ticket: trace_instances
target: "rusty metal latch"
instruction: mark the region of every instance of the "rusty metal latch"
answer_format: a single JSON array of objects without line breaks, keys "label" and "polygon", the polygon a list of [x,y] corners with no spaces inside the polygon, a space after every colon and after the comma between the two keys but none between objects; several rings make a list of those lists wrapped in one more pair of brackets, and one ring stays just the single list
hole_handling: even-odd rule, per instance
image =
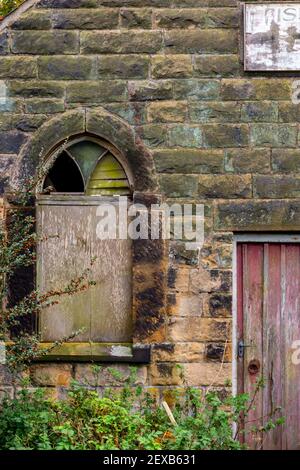
[{"label": "rusty metal latch", "polygon": [[251,344],[247,345],[245,344],[243,339],[241,339],[238,343],[238,348],[237,352],[238,354],[238,358],[243,358],[244,356],[244,352],[245,348],[250,347],[251,347]]}]

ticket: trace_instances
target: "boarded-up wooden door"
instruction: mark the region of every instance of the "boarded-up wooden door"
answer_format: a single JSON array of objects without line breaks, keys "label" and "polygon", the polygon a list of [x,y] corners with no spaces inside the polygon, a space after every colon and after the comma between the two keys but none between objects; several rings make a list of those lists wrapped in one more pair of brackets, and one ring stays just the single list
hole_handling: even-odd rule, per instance
[{"label": "boarded-up wooden door", "polygon": [[[266,385],[258,391],[253,402],[254,407],[245,421],[245,427],[248,431],[254,426],[265,425],[269,420],[270,414],[275,413],[276,417],[285,416],[285,424],[266,434],[251,434],[245,439],[252,448],[261,449],[300,449],[300,364],[297,364],[297,343],[300,339],[300,245],[285,243],[238,243],[237,248],[237,290],[238,360],[238,392],[250,393],[253,398],[257,380],[262,376]],[[275,409],[282,406],[282,411]]]},{"label": "boarded-up wooden door", "polygon": [[95,281],[96,285],[83,292],[68,296],[60,297],[58,304],[47,307],[40,314],[40,330],[43,342],[54,341],[70,335],[80,329],[85,328],[84,332],[75,338],[74,341],[89,342],[130,342],[132,338],[132,261],[131,240],[102,240],[97,237],[96,229],[99,218],[96,213],[98,205],[101,204],[101,198],[82,196],[78,197],[72,196],[43,196],[38,199],[37,212],[38,252],[37,275],[37,281],[40,291],[44,293],[53,290],[65,288],[72,279],[80,277],[84,270],[90,267],[91,259],[96,258],[91,270],[90,279]]}]

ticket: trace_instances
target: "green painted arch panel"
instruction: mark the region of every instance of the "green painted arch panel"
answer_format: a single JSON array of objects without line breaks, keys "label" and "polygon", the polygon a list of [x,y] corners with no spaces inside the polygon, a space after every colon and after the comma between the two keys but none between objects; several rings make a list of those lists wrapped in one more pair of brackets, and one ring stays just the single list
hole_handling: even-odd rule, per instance
[{"label": "green painted arch panel", "polygon": [[130,187],[128,179],[122,166],[116,158],[109,152],[100,159],[91,175],[87,185],[86,192],[87,195],[105,195],[109,196],[120,195],[130,195]]},{"label": "green painted arch panel", "polygon": [[[131,194],[129,181],[122,165],[109,149],[102,143],[87,139],[80,139],[67,145],[62,148],[61,152],[46,176],[42,189],[54,188],[54,192],[69,193],[72,186],[72,192],[77,192],[84,193],[91,196],[95,195],[108,196],[129,195]],[[82,181],[82,184],[76,183],[77,180]]]},{"label": "green painted arch panel", "polygon": [[83,175],[85,182],[87,182],[97,162],[102,155],[106,153],[106,149],[95,142],[88,140],[83,140],[71,145],[67,150],[69,154],[73,157],[79,166]]}]

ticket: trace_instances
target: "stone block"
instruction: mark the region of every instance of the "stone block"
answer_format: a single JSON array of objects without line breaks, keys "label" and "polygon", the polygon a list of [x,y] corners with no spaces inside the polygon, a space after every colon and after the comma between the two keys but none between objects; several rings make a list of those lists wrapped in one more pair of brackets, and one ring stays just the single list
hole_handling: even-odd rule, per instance
[{"label": "stone block", "polygon": [[228,100],[233,101],[238,100],[242,101],[251,99],[254,95],[254,87],[253,82],[248,79],[222,79],[221,94],[221,98],[224,100]]},{"label": "stone block", "polygon": [[189,291],[197,294],[203,292],[209,293],[213,292],[217,292],[230,293],[232,288],[232,274],[231,270],[213,269],[206,269],[202,267],[204,266],[199,266],[199,268],[190,270],[190,276]]},{"label": "stone block", "polygon": [[209,296],[209,315],[212,317],[231,317],[232,313],[232,296],[227,294],[217,293],[215,293]]},{"label": "stone block", "polygon": [[238,149],[225,149],[225,171],[235,173],[270,173],[270,168],[271,150],[266,148],[256,148],[252,149],[246,148],[242,148]]},{"label": "stone block", "polygon": [[285,102],[286,101],[280,101],[279,103],[278,101],[279,118],[279,122],[289,123],[294,122],[300,122],[300,109],[299,104],[293,104],[293,103],[289,101]]},{"label": "stone block", "polygon": [[293,124],[250,124],[250,139],[252,144],[256,146],[269,147],[296,147],[297,143],[298,129],[297,125]]},{"label": "stone block", "polygon": [[205,100],[203,101],[211,100],[215,100],[219,98],[220,84],[219,80],[209,80],[193,79],[183,80],[179,79],[174,81],[173,88],[174,86],[174,98],[177,100],[183,100],[187,99],[192,100]]},{"label": "stone block", "polygon": [[54,29],[71,30],[93,30],[118,29],[119,9],[107,8],[96,9],[94,8],[86,8],[84,9],[79,8],[75,9],[64,9],[57,12],[55,10],[51,15],[52,24]]},{"label": "stone block", "polygon": [[154,150],[153,154],[157,171],[160,173],[180,173],[184,174],[213,173],[220,173],[223,169],[223,150],[183,149],[163,149],[161,150]]},{"label": "stone block", "polygon": [[190,268],[182,267],[183,266],[178,267],[170,266],[168,272],[168,287],[174,289],[178,292],[187,292],[189,291],[190,281],[190,274],[191,270]]},{"label": "stone block", "polygon": [[221,242],[217,242],[213,244],[205,243],[200,251],[200,257],[199,259],[201,266],[207,269],[230,269],[232,266],[232,244],[224,244]]},{"label": "stone block", "polygon": [[192,76],[192,59],[190,55],[179,54],[177,55],[154,55],[151,60],[151,65],[152,77],[156,79],[177,78],[188,78]]},{"label": "stone block", "polygon": [[131,8],[124,8],[126,7],[120,9],[120,22],[121,28],[130,29],[151,29],[152,25],[152,9],[142,8],[135,9]]},{"label": "stone block", "polygon": [[203,295],[187,294],[182,294],[178,295],[175,293],[170,293],[168,297],[168,315],[183,316],[202,316],[204,313],[204,306],[205,298]]},{"label": "stone block", "polygon": [[25,143],[26,139],[26,135],[25,135],[21,132],[16,131],[12,131],[10,132],[0,132],[0,153],[7,154],[17,154],[19,151],[22,145]]},{"label": "stone block", "polygon": [[[104,365],[97,366],[90,364],[77,364],[75,367],[75,380],[81,384],[87,386],[124,386],[129,377],[132,377],[131,366],[126,364]],[[146,366],[138,366],[136,376],[134,383],[136,385],[145,385],[147,380],[147,370]]]},{"label": "stone block", "polygon": [[228,54],[220,55],[203,55],[195,56],[194,61],[194,75],[200,77],[207,77],[211,78],[216,77],[234,77],[238,75],[240,67],[239,59],[238,55],[232,55]]},{"label": "stone block", "polygon": [[51,23],[51,18],[48,12],[44,11],[40,11],[36,9],[30,9],[30,11],[23,13],[20,17],[13,21],[10,27],[14,30],[47,30],[51,29],[52,24]]},{"label": "stone block", "polygon": [[245,122],[265,122],[269,123],[278,121],[278,103],[274,102],[249,102],[242,105],[241,116],[241,120]]},{"label": "stone block", "polygon": [[146,81],[132,81],[128,83],[129,96],[131,101],[148,101],[165,100],[169,100],[173,98],[173,89],[171,81],[158,81],[148,80]]},{"label": "stone block", "polygon": [[10,96],[17,97],[34,98],[47,98],[51,97],[56,98],[62,98],[64,95],[65,89],[64,85],[54,81],[44,81],[30,80],[26,81],[16,80],[11,80],[8,84],[8,88]]},{"label": "stone block", "polygon": [[152,352],[152,356],[153,362],[157,363],[162,362],[200,362],[205,359],[205,344],[200,342],[193,342],[189,343],[183,342],[185,343],[167,343],[157,344],[153,346]]},{"label": "stone block", "polygon": [[72,31],[29,31],[16,31],[12,33],[11,44],[12,52],[16,54],[48,55],[57,54],[74,54],[79,53],[79,36],[78,32]]},{"label": "stone block", "polygon": [[148,122],[163,122],[170,123],[183,122],[186,120],[187,112],[187,102],[172,101],[168,101],[164,102],[163,101],[159,102],[154,102],[149,104],[147,108]]},{"label": "stone block", "polygon": [[252,183],[251,176],[247,175],[243,176],[237,175],[200,175],[199,178],[199,188],[198,193],[201,198],[221,198],[225,199],[238,198],[247,198],[252,197]]},{"label": "stone block", "polygon": [[205,356],[206,360],[215,362],[219,362],[228,363],[232,362],[232,343],[207,343],[206,346]]},{"label": "stone block", "polygon": [[126,82],[122,81],[112,80],[108,81],[103,80],[101,81],[88,81],[84,82],[80,81],[67,84],[66,91],[66,99],[67,103],[83,103],[81,104],[89,103],[93,104],[97,103],[118,102],[122,102],[126,100],[127,96]]},{"label": "stone block", "polygon": [[258,175],[254,176],[253,183],[254,197],[265,199],[273,199],[296,198],[299,196],[300,186],[300,176],[288,175],[273,176],[265,175]]},{"label": "stone block", "polygon": [[166,386],[171,385],[179,385],[183,384],[183,380],[182,371],[180,367],[176,364],[172,363],[159,363],[155,364],[151,364],[149,373],[151,384],[154,385]]},{"label": "stone block", "polygon": [[230,78],[222,80],[221,95],[224,100],[256,100],[260,101],[267,100],[271,101],[272,100],[278,101],[291,99],[292,85],[291,80],[285,79],[273,79],[257,78],[250,80],[249,78],[231,79]]},{"label": "stone block", "polygon": [[165,35],[165,50],[167,54],[189,53],[191,54],[212,53],[228,53],[226,54],[235,53],[238,51],[238,37],[235,30],[210,29],[206,30],[190,29],[192,30],[168,30]]},{"label": "stone block", "polygon": [[30,375],[33,385],[40,386],[62,386],[69,387],[72,377],[72,364],[35,364],[30,367]]},{"label": "stone block", "polygon": [[141,125],[146,123],[146,114],[145,103],[133,102],[131,103],[107,103],[103,105],[105,109],[117,115],[131,124],[136,125]]},{"label": "stone block", "polygon": [[286,173],[295,172],[300,172],[300,149],[272,149],[272,168],[274,172]]},{"label": "stone block", "polygon": [[145,79],[148,77],[149,69],[149,64],[150,60],[147,56],[139,55],[135,55],[103,55],[98,58],[98,75],[100,79],[108,78],[141,79]]},{"label": "stone block", "polygon": [[185,30],[197,28],[203,29],[214,28],[237,28],[239,20],[239,13],[238,9],[224,8],[204,9],[200,8],[194,8],[190,9],[188,8],[179,10],[175,8],[170,9],[160,9],[155,11],[154,19],[156,27],[164,29],[185,29]]},{"label": "stone block", "polygon": [[191,122],[240,122],[241,108],[240,104],[237,102],[191,102],[189,106],[189,114]]},{"label": "stone block", "polygon": [[8,36],[7,32],[5,32],[0,34],[0,55],[4,55],[8,54],[9,50],[8,40]]},{"label": "stone block", "polygon": [[[199,261],[199,253],[197,249],[196,250],[186,249],[186,244],[178,240],[172,240],[169,245],[170,246],[169,255],[172,260],[175,263],[193,266],[197,266]],[[170,237],[172,238],[173,233]],[[185,235],[183,233],[183,238]],[[180,222],[181,224],[181,217]]]},{"label": "stone block", "polygon": [[253,87],[254,93],[254,99],[259,100],[273,100],[277,101],[286,100],[290,100],[292,93],[292,86],[293,80],[280,78],[269,79],[261,78],[252,80]]},{"label": "stone block", "polygon": [[222,364],[222,366],[218,363],[190,363],[186,364],[183,364],[183,373],[186,381],[186,385],[194,387],[195,386],[224,386],[229,384],[230,382],[232,374],[232,368],[231,364]]},{"label": "stone block", "polygon": [[238,124],[234,125],[226,124],[202,124],[204,146],[207,147],[224,148],[229,147],[244,147],[248,145],[249,141],[249,132],[247,124]]},{"label": "stone block", "polygon": [[215,206],[214,228],[217,230],[236,231],[278,231],[282,232],[291,231],[300,231],[300,200],[273,200],[263,201],[257,200],[255,201],[235,201],[221,202]]},{"label": "stone block", "polygon": [[124,32],[116,31],[112,31],[108,32],[104,31],[91,32],[87,31],[81,33],[81,53],[86,54],[98,54],[107,53],[111,54],[146,53],[153,54],[159,52],[162,46],[162,36],[160,31],[144,31],[137,30],[133,31],[128,31]]},{"label": "stone block", "polygon": [[38,60],[38,75],[41,80],[88,80],[96,78],[96,59],[91,57],[75,56],[74,57],[68,56],[52,57],[40,57]]},{"label": "stone block", "polygon": [[176,198],[185,197],[196,197],[198,190],[198,179],[196,175],[191,176],[175,175],[160,175],[160,183],[162,192],[167,196]]},{"label": "stone block", "polygon": [[201,128],[197,126],[183,125],[177,125],[169,128],[169,145],[172,147],[183,147],[198,148],[202,146],[202,132]]},{"label": "stone block", "polygon": [[[104,5],[108,2],[108,6],[115,6],[113,5],[109,5],[109,2],[106,0],[41,0],[36,7],[44,9],[66,9],[89,8],[96,8],[97,6]],[[110,3],[114,3],[114,0],[113,1]]]},{"label": "stone block", "polygon": [[30,132],[34,131],[42,125],[47,119],[46,115],[40,114],[41,115],[18,114],[8,114],[4,113],[1,115],[0,113],[0,131],[10,131],[19,130],[25,132]]},{"label": "stone block", "polygon": [[65,108],[64,100],[54,99],[32,98],[34,99],[27,99],[25,103],[25,112],[32,114],[39,114],[43,113],[48,114],[52,114],[56,113],[63,112]]},{"label": "stone block", "polygon": [[171,317],[167,329],[167,339],[174,343],[181,342],[216,341],[225,341],[230,339],[231,330],[230,321],[226,319],[200,317]]},{"label": "stone block", "polygon": [[150,124],[139,127],[137,127],[136,130],[137,133],[147,146],[152,148],[159,147],[165,147],[167,143],[167,128],[161,125],[157,124]]},{"label": "stone block", "polygon": [[0,78],[22,78],[20,79],[36,78],[37,74],[37,68],[36,59],[32,57],[22,56],[24,57],[13,57],[0,57]]}]

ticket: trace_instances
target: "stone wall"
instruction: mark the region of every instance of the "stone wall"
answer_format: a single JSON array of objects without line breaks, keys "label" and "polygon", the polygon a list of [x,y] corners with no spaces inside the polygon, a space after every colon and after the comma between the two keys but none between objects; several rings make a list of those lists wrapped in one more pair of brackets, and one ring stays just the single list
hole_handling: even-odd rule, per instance
[{"label": "stone wall", "polygon": [[[0,103],[0,148],[1,172],[0,189],[4,188],[22,156],[23,149],[48,121],[74,109],[96,110],[100,107],[124,120],[131,128],[136,142],[141,142],[152,154],[161,192],[168,201],[205,203],[206,239],[200,258],[196,252],[187,252],[181,242],[171,242],[166,267],[164,316],[157,334],[151,336],[152,352],[152,365],[139,367],[139,380],[159,394],[170,387],[183,385],[224,387],[231,377],[232,236],[234,231],[280,231],[299,230],[300,153],[298,146],[300,107],[291,103],[293,75],[283,74],[244,73],[242,59],[242,9],[238,0],[41,0],[0,32],[0,79],[5,82],[7,98]],[[33,366],[31,372],[33,383],[52,387],[68,386],[70,376],[78,379],[90,373],[91,366],[82,364],[46,364]],[[11,387],[10,378],[6,375],[1,379],[4,386]],[[100,377],[101,387],[109,381],[105,374]]]}]

